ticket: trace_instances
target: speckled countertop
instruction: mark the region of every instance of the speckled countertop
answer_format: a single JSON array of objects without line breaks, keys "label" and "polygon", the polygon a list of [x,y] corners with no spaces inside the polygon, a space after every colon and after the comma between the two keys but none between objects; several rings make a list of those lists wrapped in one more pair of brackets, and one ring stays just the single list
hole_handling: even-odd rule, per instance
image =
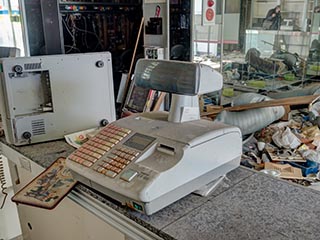
[{"label": "speckled countertop", "polygon": [[[151,216],[147,216],[133,211],[127,208],[119,206],[82,185],[76,185],[77,191],[83,191],[87,193],[151,231],[165,239],[201,240],[226,239],[319,239],[320,213],[320,193],[309,189],[280,180],[240,167],[228,174],[212,195],[208,197],[201,197],[191,194],[165,208]],[[74,149],[62,140],[20,147],[9,146],[43,167],[47,167],[59,157],[67,157]],[[0,138],[2,142],[6,143],[4,139]]]}]

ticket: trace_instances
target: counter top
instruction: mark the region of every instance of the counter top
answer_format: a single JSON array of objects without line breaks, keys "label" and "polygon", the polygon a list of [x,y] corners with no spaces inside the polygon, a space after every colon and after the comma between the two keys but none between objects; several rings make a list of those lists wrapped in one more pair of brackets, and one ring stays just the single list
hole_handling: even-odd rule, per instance
[{"label": "counter top", "polygon": [[[211,196],[203,197],[192,194],[185,197],[156,213],[151,216],[147,216],[118,205],[92,190],[79,183],[76,187],[75,191],[81,191],[91,196],[164,239],[202,240],[221,239],[319,239],[320,193],[316,191],[262,174],[240,167],[228,174]],[[47,167],[59,157],[67,157],[74,149],[62,140],[19,147],[8,145],[2,137],[0,141],[43,167]]]}]

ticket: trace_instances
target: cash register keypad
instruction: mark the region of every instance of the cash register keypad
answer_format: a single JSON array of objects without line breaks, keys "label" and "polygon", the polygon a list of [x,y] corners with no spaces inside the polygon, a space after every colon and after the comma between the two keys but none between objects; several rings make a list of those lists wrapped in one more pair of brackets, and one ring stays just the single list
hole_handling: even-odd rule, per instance
[{"label": "cash register keypad", "polygon": [[139,155],[139,151],[133,150],[123,146],[114,148],[115,146],[129,134],[131,130],[124,128],[118,127],[114,125],[110,124],[105,128],[100,131],[96,136],[92,138],[73,153],[69,157],[69,159],[82,165],[89,168],[93,166],[93,170],[99,173],[107,176],[113,178],[117,176],[127,165]]}]

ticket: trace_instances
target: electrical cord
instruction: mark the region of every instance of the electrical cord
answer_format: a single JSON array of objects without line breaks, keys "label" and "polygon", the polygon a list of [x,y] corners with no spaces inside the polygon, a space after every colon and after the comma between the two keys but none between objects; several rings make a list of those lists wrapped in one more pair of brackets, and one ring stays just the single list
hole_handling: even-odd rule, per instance
[{"label": "electrical cord", "polygon": [[[99,37],[96,32],[91,31],[84,29],[82,29],[76,26],[76,24],[74,20],[74,18],[77,18],[84,19],[85,28],[87,28],[87,23],[85,17],[81,16],[75,16],[71,18],[71,15],[69,15],[67,19],[66,24],[67,25],[69,29],[74,29],[80,32],[82,32],[86,34],[86,35],[89,34],[94,35],[97,40],[97,46],[95,48],[100,45],[103,49],[103,47],[102,43]],[[69,21],[71,20],[72,24],[71,24],[72,26],[69,25]],[[95,28],[94,26],[93,28]]]},{"label": "electrical cord", "polygon": [[6,199],[8,195],[8,193],[6,191],[7,187],[5,186],[6,184],[5,176],[4,174],[4,170],[3,157],[1,151],[1,147],[0,149],[0,179],[1,191],[4,196],[4,198],[0,206],[0,208],[1,210],[4,206]]},{"label": "electrical cord", "polygon": [[69,28],[70,27],[68,27],[65,19],[62,19],[62,21],[64,25],[67,32],[68,32],[72,39],[72,45],[64,45],[65,48],[71,48],[65,53],[69,53],[73,50],[76,50],[78,52],[82,52],[77,48],[76,44],[75,31],[75,29],[72,29],[72,33]]}]

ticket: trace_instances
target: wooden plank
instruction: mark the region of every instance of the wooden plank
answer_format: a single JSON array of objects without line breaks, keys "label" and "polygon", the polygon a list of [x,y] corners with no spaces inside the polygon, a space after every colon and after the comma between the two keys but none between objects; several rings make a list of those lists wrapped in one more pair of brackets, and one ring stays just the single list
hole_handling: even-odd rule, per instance
[{"label": "wooden plank", "polygon": [[296,105],[307,105],[309,104],[320,97],[320,95],[308,95],[310,96],[305,96],[295,97],[280,99],[276,99],[268,101],[261,102],[248,104],[230,107],[224,108],[224,110],[229,111],[240,111],[252,109],[267,107],[271,107],[289,105],[291,106]]},{"label": "wooden plank", "polygon": [[165,92],[161,92],[159,98],[158,96],[158,100],[157,100],[155,105],[152,111],[159,111],[160,107],[164,100],[166,94]]},{"label": "wooden plank", "polygon": [[310,95],[306,96],[292,97],[290,98],[276,99],[268,101],[247,104],[236,106],[223,108],[222,106],[211,106],[209,107],[207,112],[205,112],[201,113],[201,117],[214,117],[224,110],[234,112],[260,108],[268,107],[283,106],[286,108],[286,112],[288,112],[290,107],[290,106],[297,105],[309,105],[309,106],[319,99],[320,99],[320,95]]},{"label": "wooden plank", "polygon": [[124,94],[122,103],[120,109],[121,112],[124,107],[125,101],[127,97],[129,86],[131,81],[131,77],[134,63],[136,55],[136,52],[138,47],[139,39],[140,39],[143,28],[144,22],[144,17],[142,17],[138,33],[136,40],[135,46],[131,62],[129,70],[127,77],[127,78],[124,89]]}]

